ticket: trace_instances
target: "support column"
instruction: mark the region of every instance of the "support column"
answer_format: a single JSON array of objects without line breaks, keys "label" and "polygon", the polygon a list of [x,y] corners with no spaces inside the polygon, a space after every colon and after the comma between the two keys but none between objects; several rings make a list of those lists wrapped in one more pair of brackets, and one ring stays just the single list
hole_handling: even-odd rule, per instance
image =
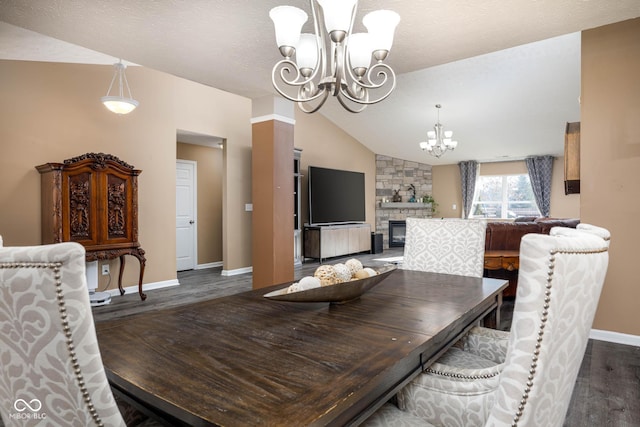
[{"label": "support column", "polygon": [[252,199],[253,205],[252,228],[252,248],[253,288],[255,289],[294,280],[294,121],[293,103],[280,98],[268,97],[253,101],[252,138]]}]

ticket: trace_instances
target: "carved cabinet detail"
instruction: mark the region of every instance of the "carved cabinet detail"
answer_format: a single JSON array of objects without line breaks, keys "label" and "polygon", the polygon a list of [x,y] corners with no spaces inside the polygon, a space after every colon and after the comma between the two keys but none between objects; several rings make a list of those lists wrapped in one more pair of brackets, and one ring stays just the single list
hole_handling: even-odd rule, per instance
[{"label": "carved cabinet detail", "polygon": [[100,153],[89,153],[66,160],[62,163],[48,163],[35,167],[41,173],[42,195],[42,244],[70,241],[80,243],[85,247],[87,261],[106,260],[120,257],[119,290],[123,295],[122,279],[125,263],[125,255],[131,255],[137,258],[140,263],[139,290],[140,297],[144,300],[146,296],[142,291],[142,283],[146,259],[138,241],[138,230],[137,177],[142,172],[112,155]]}]

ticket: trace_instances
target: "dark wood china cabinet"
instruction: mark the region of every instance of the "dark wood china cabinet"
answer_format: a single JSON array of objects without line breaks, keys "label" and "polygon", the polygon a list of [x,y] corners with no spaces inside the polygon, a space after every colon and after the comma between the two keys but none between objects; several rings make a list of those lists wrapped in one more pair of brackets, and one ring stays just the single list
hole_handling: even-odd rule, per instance
[{"label": "dark wood china cabinet", "polygon": [[86,248],[86,261],[108,260],[120,258],[120,266],[118,286],[120,293],[124,294],[122,280],[125,264],[125,255],[135,256],[140,264],[139,281],[138,285],[140,297],[143,301],[147,296],[141,291],[146,260],[138,239],[138,205],[137,196],[138,188],[137,177],[141,172],[113,155],[101,153],[88,153],[66,160],[62,163],[48,163],[35,167],[41,173],[42,207],[42,243],[46,244],[70,241],[82,244]]}]

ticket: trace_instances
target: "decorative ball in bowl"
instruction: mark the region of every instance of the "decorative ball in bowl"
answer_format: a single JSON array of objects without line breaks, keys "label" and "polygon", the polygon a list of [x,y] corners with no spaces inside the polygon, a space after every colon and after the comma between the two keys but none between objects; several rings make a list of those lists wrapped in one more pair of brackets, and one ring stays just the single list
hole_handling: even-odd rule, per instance
[{"label": "decorative ball in bowl", "polygon": [[265,298],[282,301],[299,302],[328,302],[336,304],[342,304],[356,299],[385,279],[396,269],[396,265],[386,265],[378,267],[364,267],[357,259],[351,259],[346,262],[333,265],[324,264],[317,268],[313,276],[305,277],[287,287],[264,294]]}]

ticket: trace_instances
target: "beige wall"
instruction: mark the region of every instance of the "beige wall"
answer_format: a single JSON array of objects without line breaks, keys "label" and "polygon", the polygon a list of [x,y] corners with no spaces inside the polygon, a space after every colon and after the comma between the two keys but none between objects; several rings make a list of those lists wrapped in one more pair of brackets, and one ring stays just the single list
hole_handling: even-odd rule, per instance
[{"label": "beige wall", "polygon": [[[296,148],[302,149],[301,159],[302,187],[302,212],[303,224],[308,222],[308,189],[307,170],[309,165],[323,167],[361,172],[365,172],[366,210],[366,222],[371,225],[371,231],[375,230],[375,179],[376,175],[375,154],[363,145],[340,129],[334,126],[330,121],[320,114],[309,115],[302,112],[296,107],[295,117],[294,144]],[[326,102],[336,102],[331,99]]]},{"label": "beige wall", "polygon": [[[105,94],[112,76],[112,66],[103,66],[7,61],[0,61],[0,183],[0,210],[0,231],[7,245],[40,245],[40,177],[34,166],[49,162],[58,162],[88,152],[103,152],[112,154],[142,170],[139,180],[139,239],[148,259],[144,282],[149,283],[175,279],[175,170],[177,129],[223,137],[226,141],[223,160],[228,173],[223,182],[224,232],[234,238],[228,239],[222,253],[226,269],[250,266],[251,228],[250,213],[244,213],[244,204],[250,201],[251,100],[142,67],[128,67],[127,75],[134,97],[140,101],[140,107],[128,116],[118,116],[109,112],[100,104],[99,98]],[[125,286],[137,283],[137,262],[127,261]]]},{"label": "beige wall", "polygon": [[223,158],[221,149],[179,142],[177,146],[177,159],[197,161],[197,248],[198,252],[197,264],[207,264],[222,261],[222,194]]},{"label": "beige wall", "polygon": [[640,239],[640,189],[640,79],[640,19],[635,19],[583,32],[582,38],[581,137],[581,215],[583,221],[603,226],[611,230],[610,262],[607,276],[594,323],[594,328],[640,336],[640,315],[638,309],[640,301],[640,280],[638,276],[638,243]]},{"label": "beige wall", "polygon": [[[462,213],[461,179],[458,165],[433,166],[432,170],[433,180],[433,191],[435,200],[439,203],[439,216],[446,217],[461,217]],[[564,156],[554,159],[551,196],[551,207],[550,216],[560,218],[580,218],[580,194],[564,195]],[[516,161],[512,162],[506,162],[484,163],[480,165],[480,175],[527,174],[527,169],[524,161]],[[452,204],[456,204],[456,210],[452,209]]]}]

